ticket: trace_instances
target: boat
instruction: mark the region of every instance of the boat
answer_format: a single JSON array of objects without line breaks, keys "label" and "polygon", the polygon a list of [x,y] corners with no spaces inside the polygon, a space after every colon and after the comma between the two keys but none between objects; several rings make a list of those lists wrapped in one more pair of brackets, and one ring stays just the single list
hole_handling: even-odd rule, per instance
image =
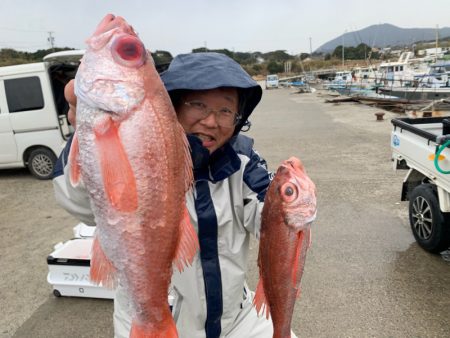
[{"label": "boat", "polygon": [[354,84],[358,84],[361,87],[365,87],[374,85],[376,83],[377,75],[376,70],[371,66],[367,66],[369,67],[356,67],[352,69],[353,81]]},{"label": "boat", "polygon": [[384,87],[400,87],[409,86],[411,87],[415,85],[418,77],[425,75],[428,71],[428,64],[422,59],[412,57],[415,55],[411,52],[403,52],[397,61],[393,62],[384,62],[379,65],[377,72],[377,83],[384,85]]},{"label": "boat", "polygon": [[340,88],[345,88],[350,85],[351,85],[352,81],[353,80],[351,71],[337,71],[334,78],[328,83],[324,83],[323,86],[324,89],[333,90],[342,89]]},{"label": "boat", "polygon": [[440,61],[430,65],[428,73],[422,76],[416,76],[416,81],[418,86],[422,87],[437,88],[446,87],[450,87],[450,61]]},{"label": "boat", "polygon": [[450,87],[441,87],[437,88],[427,87],[379,87],[379,92],[387,95],[409,100],[437,100],[450,98]]}]

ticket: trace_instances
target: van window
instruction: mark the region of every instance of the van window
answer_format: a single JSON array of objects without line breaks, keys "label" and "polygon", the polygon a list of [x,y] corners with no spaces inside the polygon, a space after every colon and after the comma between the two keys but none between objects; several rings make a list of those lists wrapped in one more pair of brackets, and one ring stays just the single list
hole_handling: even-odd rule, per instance
[{"label": "van window", "polygon": [[5,89],[9,112],[12,113],[33,110],[42,109],[44,106],[44,102],[40,80],[36,75],[32,77],[28,77],[15,79],[4,80]]}]

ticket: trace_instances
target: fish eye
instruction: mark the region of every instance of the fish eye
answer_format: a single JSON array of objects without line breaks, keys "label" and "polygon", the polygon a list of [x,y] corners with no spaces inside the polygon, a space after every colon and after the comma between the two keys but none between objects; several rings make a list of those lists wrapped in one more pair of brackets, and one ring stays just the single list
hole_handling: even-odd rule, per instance
[{"label": "fish eye", "polygon": [[284,201],[287,202],[291,202],[296,199],[298,195],[298,191],[297,187],[293,184],[289,182],[287,183],[285,183],[281,188],[281,195]]},{"label": "fish eye", "polygon": [[141,66],[144,64],[146,56],[146,52],[144,47],[141,41],[135,36],[128,35],[117,38],[113,43],[112,48],[112,52],[114,60],[123,66],[136,68]]},{"label": "fish eye", "polygon": [[286,187],[285,191],[285,195],[287,196],[291,196],[295,193],[294,192],[293,188],[289,186],[290,187]]}]

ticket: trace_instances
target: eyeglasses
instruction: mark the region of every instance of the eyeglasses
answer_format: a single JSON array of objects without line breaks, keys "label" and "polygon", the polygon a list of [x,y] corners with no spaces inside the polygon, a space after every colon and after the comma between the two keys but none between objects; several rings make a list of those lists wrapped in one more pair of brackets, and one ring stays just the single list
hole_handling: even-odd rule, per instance
[{"label": "eyeglasses", "polygon": [[207,105],[201,101],[190,101],[182,103],[190,108],[189,109],[190,115],[194,118],[201,120],[207,118],[213,111],[215,114],[216,121],[219,126],[230,128],[238,124],[242,116],[226,107],[223,107],[218,110],[215,110],[207,107]]}]

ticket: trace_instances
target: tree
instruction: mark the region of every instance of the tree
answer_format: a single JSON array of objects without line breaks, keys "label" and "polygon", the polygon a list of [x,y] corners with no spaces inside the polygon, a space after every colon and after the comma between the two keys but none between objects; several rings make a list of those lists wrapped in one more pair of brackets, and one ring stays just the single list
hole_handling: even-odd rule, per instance
[{"label": "tree", "polygon": [[267,65],[267,69],[270,74],[280,73],[284,71],[284,69],[283,64],[279,63],[275,61],[270,61]]},{"label": "tree", "polygon": [[260,73],[263,67],[262,66],[258,64],[254,64],[252,67],[253,71],[255,71],[255,73]]},{"label": "tree", "polygon": [[301,53],[300,56],[300,60],[302,60],[302,61],[310,57],[310,54],[306,53]]},{"label": "tree", "polygon": [[[344,50],[344,55],[345,59],[350,60],[359,60],[366,59],[368,56],[371,49],[368,45],[362,43],[355,47],[345,47]],[[342,57],[342,50],[343,46],[339,44],[335,49],[332,54],[333,57],[340,58]],[[371,58],[375,58],[374,54]]]},{"label": "tree", "polygon": [[160,64],[169,64],[172,60],[173,58],[170,52],[162,50],[157,50],[152,53],[152,56],[155,62],[155,64],[159,65]]},{"label": "tree", "polygon": [[283,62],[286,61],[293,59],[294,57],[288,54],[283,50],[278,50],[276,51],[270,52],[263,54],[263,58],[269,61]]}]

